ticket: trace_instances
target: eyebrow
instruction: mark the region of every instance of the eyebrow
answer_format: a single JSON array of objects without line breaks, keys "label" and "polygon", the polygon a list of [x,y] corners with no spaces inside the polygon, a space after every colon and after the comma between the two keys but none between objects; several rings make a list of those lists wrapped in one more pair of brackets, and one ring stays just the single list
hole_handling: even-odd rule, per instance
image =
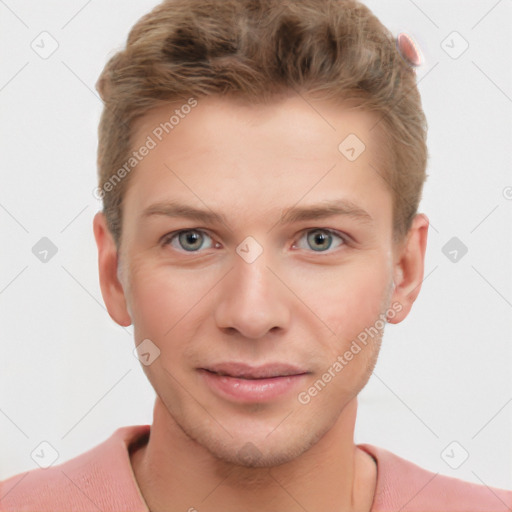
[{"label": "eyebrow", "polygon": [[[314,220],[336,216],[344,216],[352,218],[363,223],[372,223],[373,219],[371,215],[361,207],[349,200],[345,199],[330,200],[317,204],[301,207],[297,206],[289,207],[284,210],[278,223],[283,225],[295,223],[303,221]],[[229,225],[225,216],[221,214],[208,209],[201,209],[177,202],[158,202],[144,209],[141,215],[142,219],[157,215],[165,216],[175,218],[186,218],[195,221],[207,224],[225,224]]]}]

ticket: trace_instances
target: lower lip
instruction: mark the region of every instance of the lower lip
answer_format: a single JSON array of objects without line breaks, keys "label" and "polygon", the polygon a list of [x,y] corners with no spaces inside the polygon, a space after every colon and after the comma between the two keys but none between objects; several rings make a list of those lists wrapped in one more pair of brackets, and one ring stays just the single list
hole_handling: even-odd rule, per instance
[{"label": "lower lip", "polygon": [[290,392],[305,378],[306,374],[302,374],[278,377],[257,379],[245,379],[219,375],[205,370],[200,370],[200,373],[208,385],[214,392],[222,397],[241,402],[261,402],[268,401]]}]

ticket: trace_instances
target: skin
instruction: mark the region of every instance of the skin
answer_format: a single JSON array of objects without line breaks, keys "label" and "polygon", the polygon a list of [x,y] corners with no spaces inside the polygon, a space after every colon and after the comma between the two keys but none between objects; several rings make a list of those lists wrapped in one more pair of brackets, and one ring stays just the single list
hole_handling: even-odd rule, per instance
[{"label": "skin", "polygon": [[[384,146],[379,130],[372,130],[377,116],[345,105],[291,95],[270,105],[251,106],[238,100],[214,97],[200,98],[198,105],[138,164],[129,184],[124,201],[121,247],[119,253],[101,212],[94,217],[94,231],[98,249],[101,290],[110,315],[120,326],[133,324],[136,345],[148,338],[160,349],[160,356],[143,369],[157,393],[150,442],[132,454],[132,464],[141,492],[151,510],[245,511],[367,511],[371,509],[377,477],[375,460],[353,443],[358,395],[369,379],[378,356],[383,329],[306,405],[299,402],[297,393],[307,391],[350,346],[353,339],[398,304],[400,308],[388,322],[399,323],[406,317],[421,288],[429,219],[418,213],[405,239],[394,245],[392,235],[392,195],[376,169],[381,169]],[[222,361],[236,361],[254,365],[276,362],[292,363],[308,372],[289,393],[256,404],[238,403],[218,395],[203,380],[198,369]],[[316,205],[330,201],[351,201],[370,216],[366,219],[341,214],[283,224],[278,223],[287,208]],[[174,201],[224,215],[224,222],[207,222],[158,214],[143,216],[148,207],[162,201]],[[136,126],[134,148],[142,145],[154,127],[171,116],[176,105],[149,112]],[[338,150],[339,143],[353,132],[367,145],[365,151],[352,163]],[[247,236],[252,236],[264,252],[249,264],[235,250]],[[200,240],[194,245],[176,236],[165,243],[164,236],[182,230],[193,230]],[[308,235],[318,229],[335,231],[331,239],[324,230],[324,242]]]}]

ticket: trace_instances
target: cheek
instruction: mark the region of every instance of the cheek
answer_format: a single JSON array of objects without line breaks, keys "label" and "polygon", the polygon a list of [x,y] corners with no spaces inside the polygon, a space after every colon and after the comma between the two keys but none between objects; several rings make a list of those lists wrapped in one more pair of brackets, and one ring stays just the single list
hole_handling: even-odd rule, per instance
[{"label": "cheek", "polygon": [[152,267],[148,265],[139,265],[131,273],[131,301],[133,305],[135,329],[140,331],[142,336],[154,338],[163,341],[175,331],[186,325],[189,325],[195,309],[194,305],[198,302],[198,298],[205,294],[203,281],[191,279],[190,274],[174,271],[170,268]]},{"label": "cheek", "polygon": [[332,270],[329,275],[316,282],[315,293],[309,291],[309,297],[314,298],[312,308],[323,321],[335,333],[340,344],[350,341],[366,328],[372,326],[385,307],[389,292],[389,283],[391,278],[387,261],[385,257],[379,258],[362,258],[358,261]]},{"label": "cheek", "polygon": [[131,272],[131,298],[135,315],[134,322],[135,327],[142,331],[143,336],[161,340],[183,315],[186,299],[182,296],[186,291],[179,279],[171,279],[171,273],[160,269],[156,269],[149,266],[139,266]]}]

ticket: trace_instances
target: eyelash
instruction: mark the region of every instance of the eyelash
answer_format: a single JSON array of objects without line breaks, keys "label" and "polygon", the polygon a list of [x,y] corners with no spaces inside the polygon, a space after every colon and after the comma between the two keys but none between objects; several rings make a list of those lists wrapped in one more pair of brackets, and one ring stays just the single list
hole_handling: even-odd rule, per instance
[{"label": "eyelash", "polygon": [[[333,229],[314,227],[316,228],[309,228],[302,231],[299,240],[304,236],[316,231],[324,232],[339,238],[341,241],[340,245],[331,250],[330,246],[326,251],[315,251],[311,249],[308,252],[320,254],[331,254],[340,247],[348,245],[350,240],[348,236]],[[163,247],[167,246],[182,233],[195,232],[200,233],[207,236],[213,240],[213,238],[206,230],[195,228],[190,228],[188,229],[184,229],[166,234],[162,239],[161,243]],[[201,250],[191,251],[187,251],[182,248],[177,251],[179,252],[192,254],[201,252]],[[296,244],[294,241],[293,248]]]}]

